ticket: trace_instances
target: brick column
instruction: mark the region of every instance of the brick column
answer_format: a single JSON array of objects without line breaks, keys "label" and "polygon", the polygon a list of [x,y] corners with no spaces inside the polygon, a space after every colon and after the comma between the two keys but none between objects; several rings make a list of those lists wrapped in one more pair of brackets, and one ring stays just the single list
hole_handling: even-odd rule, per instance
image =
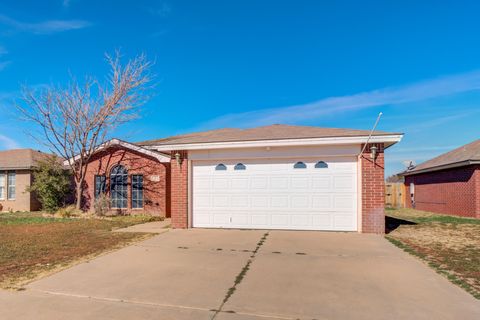
[{"label": "brick column", "polygon": [[[183,151],[172,151],[171,154],[171,198],[171,222],[173,228],[188,228],[188,169],[187,152]],[[181,164],[177,163],[175,156],[176,152],[180,153],[182,161]]]},{"label": "brick column", "polygon": [[[384,145],[382,144],[369,144],[365,150],[360,160],[362,170],[361,174],[362,198],[362,233],[370,233],[383,234],[385,231],[385,215],[384,211],[385,197],[384,168]],[[377,156],[375,162],[371,157],[371,146],[377,146]]]}]

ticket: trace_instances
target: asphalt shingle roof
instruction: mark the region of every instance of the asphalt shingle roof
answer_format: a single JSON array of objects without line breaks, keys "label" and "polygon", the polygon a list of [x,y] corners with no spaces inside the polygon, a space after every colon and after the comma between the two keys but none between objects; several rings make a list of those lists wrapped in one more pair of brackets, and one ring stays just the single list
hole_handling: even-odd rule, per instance
[{"label": "asphalt shingle roof", "polygon": [[459,166],[464,165],[469,165],[471,161],[480,161],[480,139],[477,140],[453,150],[438,156],[432,159],[422,163],[418,165],[412,169],[405,171],[404,174],[412,174],[418,172],[432,171],[439,168],[449,165],[458,164]]},{"label": "asphalt shingle roof", "polygon": [[34,167],[37,161],[45,159],[53,155],[30,149],[13,149],[11,150],[0,151],[0,170],[21,169],[28,169]]},{"label": "asphalt shingle roof", "polygon": [[[180,144],[206,143],[221,142],[248,141],[271,140],[291,139],[314,138],[346,137],[367,136],[370,134],[370,130],[341,129],[339,128],[327,128],[308,126],[298,126],[278,124],[247,129],[229,128],[187,134],[174,136],[165,138],[140,142],[136,143],[137,145],[146,146]],[[379,136],[384,135],[397,134],[399,133],[390,133],[379,131],[375,131],[373,135]]]}]

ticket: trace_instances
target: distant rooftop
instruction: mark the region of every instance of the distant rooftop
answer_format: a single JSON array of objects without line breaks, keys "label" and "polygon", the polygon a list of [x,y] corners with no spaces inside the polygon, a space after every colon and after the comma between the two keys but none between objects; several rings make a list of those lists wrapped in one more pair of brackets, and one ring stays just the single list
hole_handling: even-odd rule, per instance
[{"label": "distant rooftop", "polygon": [[[178,144],[210,143],[219,142],[251,141],[270,140],[293,139],[321,138],[348,137],[369,136],[370,130],[343,129],[337,128],[327,128],[308,126],[299,126],[277,124],[267,126],[245,129],[229,128],[179,135],[160,139],[144,141],[135,144],[145,146],[156,146]],[[398,134],[400,133],[391,133],[380,131],[375,131],[373,135],[377,136]]]},{"label": "distant rooftop", "polygon": [[13,149],[9,150],[0,151],[0,170],[28,169],[34,167],[37,162],[46,158],[53,155],[52,154],[44,153],[43,152],[31,149]]},{"label": "distant rooftop", "polygon": [[448,152],[441,155],[418,165],[413,168],[402,173],[403,175],[408,175],[425,172],[440,170],[445,169],[449,167],[457,167],[469,165],[476,163],[480,163],[480,139],[479,139]]}]

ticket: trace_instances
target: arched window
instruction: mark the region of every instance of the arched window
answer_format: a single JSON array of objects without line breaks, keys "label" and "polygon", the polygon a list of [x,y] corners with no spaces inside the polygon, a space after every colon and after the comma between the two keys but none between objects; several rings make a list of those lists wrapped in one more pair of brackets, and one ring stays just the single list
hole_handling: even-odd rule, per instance
[{"label": "arched window", "polygon": [[328,164],[326,162],[322,161],[318,161],[315,165],[315,168],[328,168]]},{"label": "arched window", "polygon": [[128,173],[125,167],[121,165],[116,165],[118,166],[113,167],[110,173],[110,190],[111,204],[112,208],[118,208],[122,209],[127,208],[128,188]]},{"label": "arched window", "polygon": [[303,162],[300,161],[294,164],[294,169],[304,169],[306,168],[306,164]]},{"label": "arched window", "polygon": [[215,170],[220,171],[227,170],[227,167],[223,164],[218,164],[215,168]]},{"label": "arched window", "polygon": [[240,163],[239,163],[235,165],[234,170],[246,170],[246,166],[244,164]]}]

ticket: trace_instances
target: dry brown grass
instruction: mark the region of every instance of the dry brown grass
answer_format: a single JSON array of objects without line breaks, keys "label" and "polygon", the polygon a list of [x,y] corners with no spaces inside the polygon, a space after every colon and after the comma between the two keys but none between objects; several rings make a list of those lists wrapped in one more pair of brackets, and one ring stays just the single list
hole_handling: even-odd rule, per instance
[{"label": "dry brown grass", "polygon": [[445,275],[453,282],[459,285],[476,297],[480,299],[480,220],[455,217],[408,209],[387,210],[387,216],[416,223],[416,224],[401,224],[387,235],[387,239],[411,253],[423,259],[440,273]]},{"label": "dry brown grass", "polygon": [[98,255],[124,246],[130,243],[144,239],[150,235],[135,233],[112,233],[112,229],[123,227],[139,223],[143,223],[151,220],[149,216],[126,217],[99,220],[95,219],[61,219],[45,218],[38,214],[24,213],[16,213],[14,214],[0,214],[0,287],[7,288],[16,287],[40,276],[65,267],[80,260],[93,257]]}]

